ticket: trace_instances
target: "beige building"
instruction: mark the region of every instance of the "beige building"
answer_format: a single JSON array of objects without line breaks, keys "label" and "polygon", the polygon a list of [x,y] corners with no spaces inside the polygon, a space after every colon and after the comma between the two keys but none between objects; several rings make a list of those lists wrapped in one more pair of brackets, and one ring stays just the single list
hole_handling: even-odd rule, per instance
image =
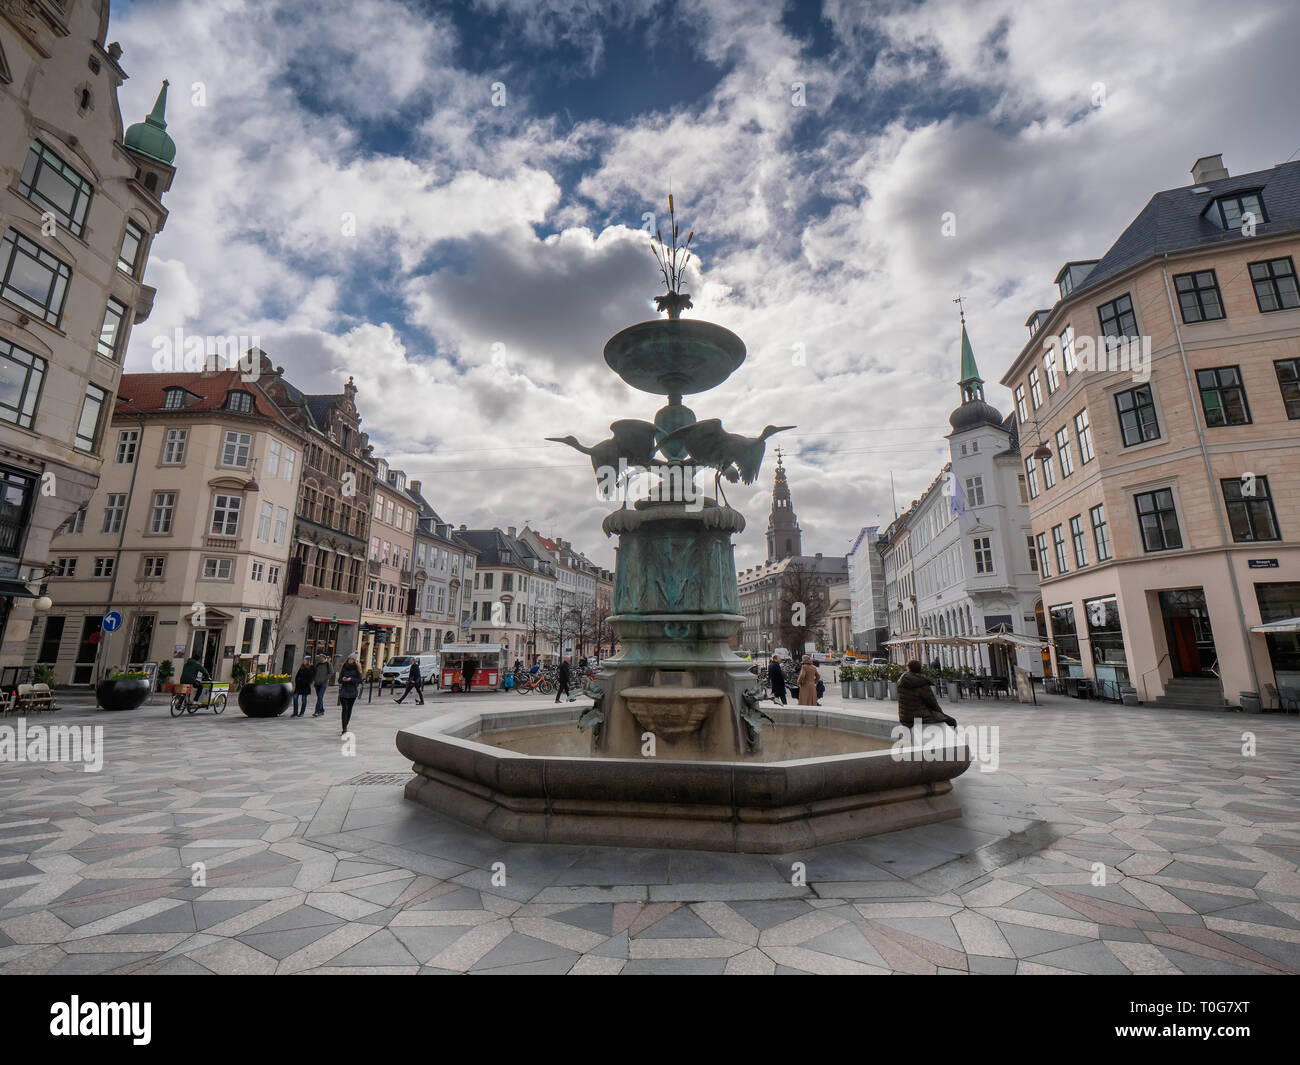
[{"label": "beige building", "polygon": [[[112,665],[170,661],[177,676],[186,656],[201,659],[214,678],[227,680],[236,661],[251,672],[272,667],[282,636],[281,621],[304,437],[260,388],[235,369],[216,372],[125,374],[119,383],[120,402],[106,433],[107,460],[93,497],[52,540],[54,570],[49,586],[54,603],[32,632],[25,660],[53,665],[59,683],[85,684]],[[109,609],[122,614],[123,625],[112,637],[97,643],[101,620]]]},{"label": "beige building", "polygon": [[0,668],[31,664],[28,648],[53,531],[90,500],[102,465],[124,351],[132,326],[148,318],[155,292],[142,282],[151,242],[167,217],[160,198],[172,183],[175,146],[165,132],[166,84],[149,119],[124,130],[116,94],[126,76],[119,63],[121,48],[106,43],[109,4],[105,1],[33,0],[0,6],[0,512]]},{"label": "beige building", "polygon": [[516,527],[469,530],[462,525],[457,531],[458,538],[471,546],[477,553],[470,602],[470,641],[504,648],[509,666],[516,658],[527,662],[535,658],[554,658],[558,648],[550,628],[549,606],[556,602],[555,562],[543,552],[531,548],[518,537]]},{"label": "beige building", "polygon": [[846,581],[830,587],[828,592],[830,604],[825,621],[825,645],[828,651],[840,653],[853,648],[853,639],[850,583]]},{"label": "beige building", "polygon": [[380,669],[389,658],[403,653],[408,627],[414,614],[412,558],[419,502],[407,493],[405,472],[390,469],[386,460],[379,459],[375,478],[367,578],[364,601],[362,605],[359,661],[362,669]]},{"label": "beige building", "polygon": [[[1252,692],[1274,706],[1268,687],[1300,688],[1300,652],[1295,634],[1300,607],[1300,304],[1296,270],[1300,241],[1300,161],[1232,178],[1215,155],[1196,162],[1191,185],[1158,193],[1099,261],[1068,262],[1057,277],[1058,300],[1029,318],[1031,337],[1001,381],[1014,392],[1040,574],[1044,620],[1056,640],[1050,668],[1062,676],[1090,679],[1112,698],[1131,687],[1139,699],[1222,706],[1253,703]],[[1270,634],[1256,630],[1269,623],[1284,630]]]},{"label": "beige building", "polygon": [[418,506],[413,563],[415,613],[409,620],[407,653],[438,651],[446,643],[454,643],[468,638],[470,619],[470,596],[468,591],[473,585],[476,553],[437,513],[421,494],[421,481],[408,481],[407,492]]}]

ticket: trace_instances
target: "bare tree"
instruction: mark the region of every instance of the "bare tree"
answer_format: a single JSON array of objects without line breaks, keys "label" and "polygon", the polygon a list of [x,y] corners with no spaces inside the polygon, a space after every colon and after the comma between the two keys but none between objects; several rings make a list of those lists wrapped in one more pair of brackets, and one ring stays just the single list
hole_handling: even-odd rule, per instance
[{"label": "bare tree", "polygon": [[823,623],[829,609],[828,586],[825,579],[801,561],[792,561],[782,573],[780,588],[780,607],[776,627],[779,640],[794,654],[802,654],[807,642],[814,641],[822,634]]}]

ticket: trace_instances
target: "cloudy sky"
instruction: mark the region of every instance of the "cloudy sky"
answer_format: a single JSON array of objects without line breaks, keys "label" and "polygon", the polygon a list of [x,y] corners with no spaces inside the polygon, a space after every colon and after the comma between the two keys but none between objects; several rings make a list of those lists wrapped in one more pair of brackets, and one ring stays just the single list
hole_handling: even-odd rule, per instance
[{"label": "cloudy sky", "polygon": [[[990,400],[1007,412],[1010,398],[996,382],[1024,341],[1029,311],[1053,303],[1053,276],[1066,259],[1099,257],[1156,190],[1184,185],[1196,157],[1221,151],[1232,174],[1268,168],[1300,151],[1295,112],[1300,5],[1244,0],[1145,3],[1063,0],[819,0],[694,0],[658,4],[633,0],[116,0],[110,28],[131,78],[119,95],[127,123],[147,113],[163,76],[172,81],[167,119],[179,149],[168,224],[154,246],[146,280],[159,290],[153,316],[133,334],[127,369],[148,370],[158,333],[253,336],[306,392],[336,391],[350,375],[376,451],[419,480],[445,519],[474,526],[530,523],[612,565],[589,464],[547,435],[602,440],[615,417],[652,417],[657,399],[626,387],[602,362],[604,340],[628,324],[651,317],[659,284],[644,225],[647,212],[664,212],[670,182],[680,217],[697,233],[688,286],[698,316],[726,325],[746,341],[749,358],[726,384],[687,403],[738,432],[755,433],[769,422],[799,424],[781,438],[807,552],[843,553],[861,525],[889,521],[891,470],[901,507],[926,487],[946,457],[947,416],[957,401],[958,323],[952,298],[960,293]],[[751,522],[736,552],[742,567],[762,559],[772,462],[754,487],[728,493]]]}]

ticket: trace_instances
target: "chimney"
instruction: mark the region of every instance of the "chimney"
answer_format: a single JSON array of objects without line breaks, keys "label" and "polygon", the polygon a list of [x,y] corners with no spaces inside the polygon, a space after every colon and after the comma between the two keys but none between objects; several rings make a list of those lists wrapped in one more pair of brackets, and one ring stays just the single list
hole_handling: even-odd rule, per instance
[{"label": "chimney", "polygon": [[466,531],[467,527],[465,523],[461,523],[458,528],[458,531]]},{"label": "chimney", "polygon": [[418,480],[413,480],[408,483],[411,491],[418,494],[420,492],[421,482]]},{"label": "chimney", "polygon": [[512,526],[508,526],[506,531],[508,537],[512,539],[516,538],[516,527]]},{"label": "chimney", "polygon": [[1228,178],[1229,173],[1223,164],[1221,153],[1199,158],[1191,169],[1193,183],[1197,185]]}]

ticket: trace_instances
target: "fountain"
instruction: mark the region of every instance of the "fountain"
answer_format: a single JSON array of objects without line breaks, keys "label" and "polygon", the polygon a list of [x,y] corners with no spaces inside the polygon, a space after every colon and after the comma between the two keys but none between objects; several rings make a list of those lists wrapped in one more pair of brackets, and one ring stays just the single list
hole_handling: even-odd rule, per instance
[{"label": "fountain", "polygon": [[[604,361],[633,388],[668,398],[651,422],[628,419],[611,424],[612,437],[588,448],[572,437],[554,438],[589,454],[599,484],[616,488],[638,469],[649,473],[650,491],[604,518],[605,534],[619,537],[611,625],[622,646],[585,690],[590,707],[452,715],[398,732],[397,746],[415,765],[406,797],[509,840],[687,848],[777,853],[961,816],[950,783],[971,761],[963,747],[940,752],[895,748],[890,736],[897,720],[812,707],[760,709],[754,675],[729,643],[742,627],[732,536],[746,528],[743,516],[727,504],[721,482],[755,482],[768,437],[794,426],[768,426],[755,438],[728,433],[717,418],[700,421],[681,399],[717,387],[743,364],[746,353],[741,338],[716,324],[679,318],[692,302],[680,286],[682,266],[674,218],[671,248],[665,247],[659,265],[669,292],[655,301],[669,317],[631,325],[605,343]],[[714,498],[703,496],[694,480],[703,469],[714,473]]]}]

